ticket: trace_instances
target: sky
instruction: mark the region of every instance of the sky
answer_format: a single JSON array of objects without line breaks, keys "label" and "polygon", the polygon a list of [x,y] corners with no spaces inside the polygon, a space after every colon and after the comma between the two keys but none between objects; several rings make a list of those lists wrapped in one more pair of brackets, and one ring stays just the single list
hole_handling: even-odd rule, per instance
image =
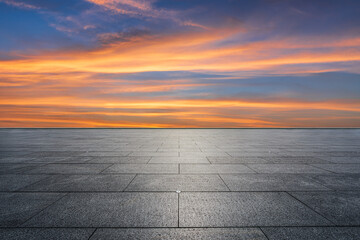
[{"label": "sky", "polygon": [[61,127],[178,128],[297,127],[360,127],[360,1],[354,0],[200,0],[0,0],[0,127]]}]

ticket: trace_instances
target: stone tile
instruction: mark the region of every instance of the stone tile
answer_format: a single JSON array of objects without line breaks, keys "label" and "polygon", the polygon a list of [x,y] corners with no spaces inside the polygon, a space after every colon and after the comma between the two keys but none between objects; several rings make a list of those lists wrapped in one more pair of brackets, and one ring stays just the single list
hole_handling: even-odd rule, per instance
[{"label": "stone tile", "polygon": [[228,154],[233,157],[262,157],[279,156],[275,153],[271,152],[255,152],[237,151],[227,151]]},{"label": "stone tile", "polygon": [[328,163],[330,162],[316,157],[308,156],[277,156],[275,157],[263,157],[270,163],[286,163],[297,164],[322,163]]},{"label": "stone tile", "polygon": [[324,155],[328,156],[337,157],[360,157],[360,151],[328,151],[327,153],[326,151]]},{"label": "stone tile", "polygon": [[26,155],[26,157],[33,157],[37,158],[48,157],[67,157],[78,156],[82,154],[84,152],[80,151],[43,151],[39,152],[33,152]]},{"label": "stone tile", "polygon": [[13,174],[9,175],[0,175],[0,191],[13,191],[18,190],[36,182],[40,181],[40,180],[48,178],[48,176],[44,175],[18,175]]},{"label": "stone tile", "polygon": [[32,162],[30,161],[34,160],[34,158],[28,157],[2,157],[4,158],[0,158],[0,164],[4,163],[6,164],[10,164],[25,163]]},{"label": "stone tile", "polygon": [[234,227],[257,226],[297,226],[330,225],[328,221],[301,203],[285,193],[259,192],[255,193],[243,192],[224,192],[220,193],[180,193],[180,209],[179,213],[180,219],[180,227]]},{"label": "stone tile", "polygon": [[110,164],[50,164],[42,166],[36,168],[29,171],[28,170],[29,173],[42,174],[94,174],[99,173],[108,167],[112,165]]},{"label": "stone tile", "polygon": [[151,151],[135,151],[131,153],[130,156],[149,156],[154,157],[158,156],[167,157],[177,157],[179,156],[179,152],[177,151],[165,151],[161,152]]},{"label": "stone tile", "polygon": [[242,164],[180,164],[180,173],[183,173],[187,174],[191,173],[204,174],[216,174],[221,173],[225,174],[232,173],[254,173],[254,171]]},{"label": "stone tile", "polygon": [[0,193],[0,227],[13,227],[18,226],[54,202],[63,196],[62,194],[52,193]]},{"label": "stone tile", "polygon": [[62,160],[57,163],[87,163],[94,159],[95,158],[97,157],[81,156],[76,156],[74,157],[68,157],[63,160]]},{"label": "stone tile", "polygon": [[106,169],[103,173],[129,173],[127,174],[136,173],[150,174],[159,173],[170,173],[175,174],[179,172],[179,168],[178,164],[115,164],[110,167]]},{"label": "stone tile", "polygon": [[58,192],[65,191],[63,192],[76,191],[80,192],[83,191],[123,191],[130,182],[134,177],[136,175],[131,175],[125,174],[127,175],[54,175],[49,178],[22,189],[22,191],[60,191]]},{"label": "stone tile", "polygon": [[0,164],[0,174],[17,174],[21,173],[26,172],[35,168],[42,165],[43,164],[24,164],[21,163],[17,164]]},{"label": "stone tile", "polygon": [[197,157],[152,157],[149,163],[205,163],[209,164],[210,163],[205,156],[199,156]]},{"label": "stone tile", "polygon": [[184,151],[180,151],[180,156],[183,157],[198,157],[215,156],[230,156],[225,152],[213,152],[209,153],[203,152],[192,152]]},{"label": "stone tile", "polygon": [[28,221],[24,226],[39,227],[177,227],[178,197],[176,193],[122,193],[72,193],[66,196]]},{"label": "stone tile", "polygon": [[83,156],[92,156],[96,157],[109,156],[127,156],[132,152],[130,151],[88,151],[80,155]]},{"label": "stone tile", "polygon": [[322,158],[332,163],[355,163],[360,164],[360,157],[324,157]]},{"label": "stone tile", "polygon": [[247,164],[248,167],[259,173],[329,173],[329,171],[323,170],[309,165],[303,164]]},{"label": "stone tile", "polygon": [[311,191],[318,190],[318,191],[331,190],[322,185],[313,181],[310,177],[306,177],[298,174],[243,174],[231,175],[225,174],[221,176],[231,191]]},{"label": "stone tile", "polygon": [[27,162],[29,163],[40,164],[57,163],[61,163],[70,157],[36,157],[34,158],[32,159],[34,160]]},{"label": "stone tile", "polygon": [[224,183],[218,175],[137,175],[135,179],[131,183],[125,191],[174,191],[178,190],[183,191],[228,191],[228,189]]},{"label": "stone tile", "polygon": [[253,163],[268,163],[268,161],[263,158],[259,157],[229,157],[231,156],[223,157],[219,157],[209,156],[207,157],[210,162],[214,164],[222,164],[231,163],[236,164]]},{"label": "stone tile", "polygon": [[148,163],[151,157],[138,157],[134,156],[116,157],[108,157],[105,156],[101,157],[93,157],[92,160],[88,161],[88,163],[108,163],[115,164],[113,163],[124,164],[136,164],[140,163],[144,164]]},{"label": "stone tile", "polygon": [[0,239],[33,240],[50,240],[48,239],[57,240],[69,239],[76,240],[88,240],[91,235],[94,231],[94,229],[80,228],[2,228],[0,231]]},{"label": "stone tile", "polygon": [[13,151],[1,151],[0,149],[0,158],[15,157],[22,157],[29,154],[28,152],[18,151],[19,150]]},{"label": "stone tile", "polygon": [[222,239],[231,240],[266,240],[266,238],[262,232],[257,228],[208,228],[204,229],[194,228],[152,228],[122,229],[108,229],[98,229],[92,237],[91,240],[98,240],[102,239],[107,240],[130,239],[152,240],[156,239],[173,240],[181,240],[185,239],[192,240],[224,240]]},{"label": "stone tile", "polygon": [[346,191],[347,190],[360,190],[360,174],[328,174],[324,175],[318,175],[312,176],[313,180],[331,189],[336,190]]},{"label": "stone tile", "polygon": [[285,240],[289,239],[306,240],[353,240],[359,239],[360,235],[360,228],[338,227],[275,227],[265,227],[261,229],[265,232],[265,233],[269,240]]},{"label": "stone tile", "polygon": [[331,172],[340,173],[360,173],[360,164],[312,164],[312,165],[317,167]]},{"label": "stone tile", "polygon": [[360,225],[360,192],[300,192],[291,192],[291,195],[295,196],[298,199],[303,202],[326,218],[339,225]]}]

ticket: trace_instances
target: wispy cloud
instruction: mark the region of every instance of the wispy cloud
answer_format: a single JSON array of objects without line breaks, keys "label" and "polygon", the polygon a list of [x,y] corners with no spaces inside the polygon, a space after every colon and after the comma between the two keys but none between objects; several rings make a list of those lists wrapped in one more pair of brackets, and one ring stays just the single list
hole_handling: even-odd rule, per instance
[{"label": "wispy cloud", "polygon": [[[344,17],[351,14],[353,23],[357,19],[348,8],[342,10],[344,14],[329,16],[319,8],[318,14],[322,18],[314,23],[314,10],[299,2],[298,6],[288,6],[289,2],[272,3],[268,6],[278,11],[276,16],[263,7],[253,10],[252,2],[226,4],[209,3],[199,6],[192,2],[171,3],[167,1],[95,0],[61,2],[21,1],[0,0],[5,8],[10,6],[16,13],[31,12],[27,20],[34,25],[31,36],[42,33],[39,37],[44,42],[50,42],[47,35],[60,36],[71,44],[66,46],[60,40],[51,48],[41,46],[40,42],[27,41],[27,49],[21,49],[18,44],[12,45],[12,39],[26,39],[20,25],[8,15],[9,23],[14,25],[14,31],[4,29],[4,36],[1,40],[5,47],[1,48],[0,67],[0,127],[22,126],[27,127],[51,126],[94,127],[337,127],[358,127],[360,120],[360,71],[358,66],[360,61],[360,35],[354,29],[358,28]],[[331,22],[333,17],[338,19],[333,25],[320,24]],[[290,23],[282,21],[287,16]],[[197,15],[201,11],[208,14]],[[310,26],[302,31],[304,25]]]}]

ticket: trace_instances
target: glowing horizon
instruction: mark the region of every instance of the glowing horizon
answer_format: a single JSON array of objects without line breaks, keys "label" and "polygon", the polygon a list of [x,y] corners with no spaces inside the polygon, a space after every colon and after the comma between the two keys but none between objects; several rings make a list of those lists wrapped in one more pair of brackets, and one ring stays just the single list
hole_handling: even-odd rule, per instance
[{"label": "glowing horizon", "polygon": [[155,127],[160,128],[201,127],[360,127],[360,58],[359,3],[355,1],[247,1],[222,1],[84,0],[74,1],[0,0],[0,23],[2,35],[0,42],[0,127]]}]

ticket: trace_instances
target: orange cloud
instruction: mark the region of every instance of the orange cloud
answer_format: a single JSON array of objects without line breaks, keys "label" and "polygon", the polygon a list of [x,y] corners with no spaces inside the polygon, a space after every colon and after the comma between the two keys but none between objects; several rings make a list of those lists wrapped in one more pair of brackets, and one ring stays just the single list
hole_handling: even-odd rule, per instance
[{"label": "orange cloud", "polygon": [[[46,127],[59,126],[94,127],[264,127],[309,126],[337,126],[341,123],[345,126],[358,126],[360,107],[359,100],[333,100],[315,101],[284,98],[273,100],[237,98],[225,99],[214,97],[206,99],[199,95],[191,99],[177,99],[168,95],[162,96],[161,93],[170,91],[173,95],[180,90],[194,90],[201,88],[220,85],[219,81],[213,83],[181,79],[174,81],[160,80],[136,81],[100,77],[96,74],[136,73],[150,71],[174,71],[223,72],[232,71],[236,72],[266,70],[270,73],[293,72],[299,73],[316,72],[325,72],[333,69],[314,64],[355,62],[360,61],[359,42],[358,38],[322,43],[318,40],[311,43],[304,43],[290,39],[243,44],[220,44],[245,30],[235,28],[186,33],[164,36],[138,36],[126,42],[115,41],[92,51],[73,50],[65,51],[40,52],[36,55],[17,54],[23,59],[0,61],[0,109],[3,113],[0,117],[0,127],[27,126],[42,126]],[[342,115],[327,122],[327,117],[321,116],[311,118],[292,116],[294,111],[300,112],[312,110],[324,112],[329,116],[334,112],[341,113],[348,112],[351,116]],[[135,1],[126,1],[129,6],[145,11],[149,6]],[[296,65],[313,64],[313,69],[299,70]],[[114,1],[92,1],[97,4],[109,4]],[[118,93],[138,94],[134,97],[121,95]],[[316,51],[322,47],[330,48],[325,51]],[[145,93],[158,93],[149,97]],[[340,64],[336,70],[342,71]]]}]

